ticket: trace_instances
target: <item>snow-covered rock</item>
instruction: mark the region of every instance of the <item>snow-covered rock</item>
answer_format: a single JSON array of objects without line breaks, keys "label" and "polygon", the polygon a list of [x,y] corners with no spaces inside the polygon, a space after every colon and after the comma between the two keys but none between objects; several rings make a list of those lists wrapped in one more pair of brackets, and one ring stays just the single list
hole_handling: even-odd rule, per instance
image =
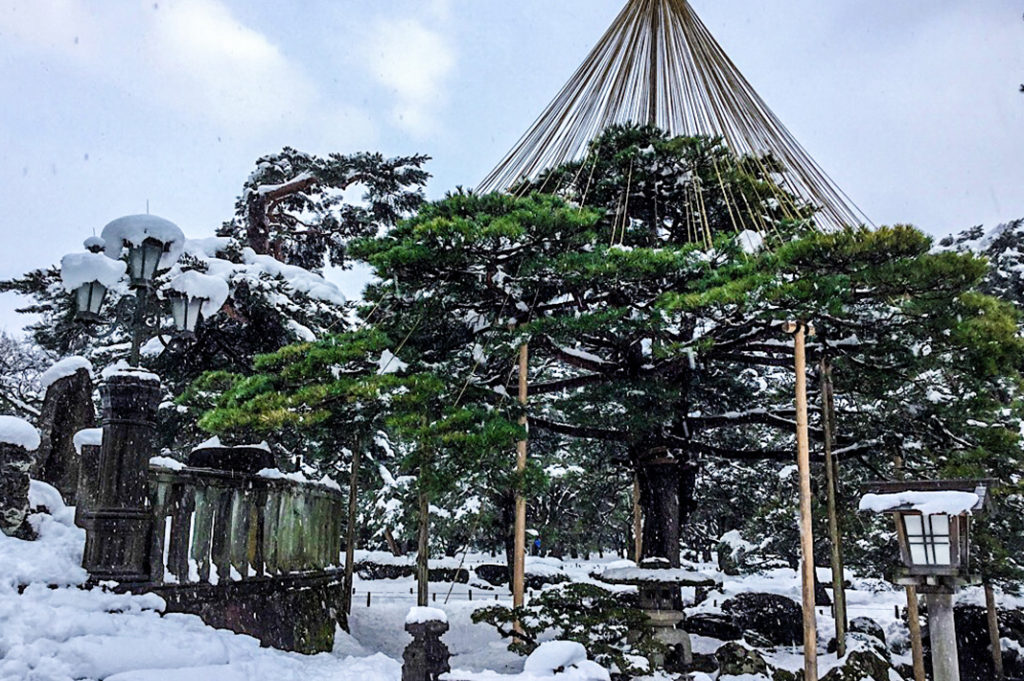
[{"label": "snow-covered rock", "polygon": [[78,455],[81,455],[83,446],[102,446],[103,433],[102,428],[89,428],[80,430],[73,436],[73,444]]},{"label": "snow-covered rock", "polygon": [[442,610],[438,608],[414,606],[409,611],[405,619],[405,624],[420,624],[428,622],[440,622],[447,623],[448,619],[446,613]]},{"label": "snow-covered rock", "polygon": [[41,389],[45,392],[52,384],[61,379],[75,374],[80,370],[84,369],[92,375],[93,367],[89,360],[80,356],[70,356],[59,361],[52,366],[40,375],[39,381]]},{"label": "snow-covered rock", "polygon": [[7,415],[0,415],[0,443],[4,443],[19,446],[30,452],[38,449],[40,442],[40,435],[37,429],[21,418]]}]

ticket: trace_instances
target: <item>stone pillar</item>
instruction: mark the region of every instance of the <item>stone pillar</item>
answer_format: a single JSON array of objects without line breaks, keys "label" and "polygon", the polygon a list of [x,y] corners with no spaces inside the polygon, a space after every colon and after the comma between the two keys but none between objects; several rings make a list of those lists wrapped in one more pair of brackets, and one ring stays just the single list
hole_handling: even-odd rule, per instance
[{"label": "stone pillar", "polygon": [[928,621],[934,681],[960,681],[953,603],[953,592],[949,591],[925,594],[928,611]]},{"label": "stone pillar", "polygon": [[431,620],[420,622],[407,622],[405,628],[413,637],[413,641],[408,645],[403,654],[402,681],[437,681],[440,675],[450,671],[450,651],[440,638],[449,628],[448,622],[437,620]]},{"label": "stone pillar", "polygon": [[68,505],[75,505],[79,471],[79,460],[73,442],[74,435],[82,429],[91,428],[95,425],[95,410],[93,402],[93,384],[89,369],[82,368],[74,373],[57,380],[48,387],[38,421],[41,437],[41,444],[37,453],[34,477],[50,484],[58,490]]},{"label": "stone pillar", "polygon": [[111,375],[101,387],[103,440],[100,450],[94,508],[83,514],[87,533],[83,565],[94,581],[111,580],[128,584],[149,582],[148,554],[152,524],[148,493],[148,461],[154,453],[154,437],[156,413],[162,395],[159,380],[151,374],[125,371]]},{"label": "stone pillar", "polygon": [[95,509],[99,483],[99,463],[101,449],[100,445],[84,444],[80,447],[79,470],[79,475],[76,495],[75,522],[79,527],[86,528],[89,517],[89,513]]},{"label": "stone pillar", "polygon": [[33,456],[22,445],[0,442],[0,529],[6,535],[22,539],[35,539],[35,533],[27,521],[29,509],[29,471],[33,463]]}]

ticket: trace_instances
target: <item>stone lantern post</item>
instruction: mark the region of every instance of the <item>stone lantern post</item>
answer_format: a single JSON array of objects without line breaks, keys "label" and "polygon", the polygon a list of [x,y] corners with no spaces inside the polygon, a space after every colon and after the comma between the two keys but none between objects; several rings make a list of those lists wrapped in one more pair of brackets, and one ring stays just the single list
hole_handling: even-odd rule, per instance
[{"label": "stone lantern post", "polygon": [[904,566],[896,581],[900,584],[913,586],[926,597],[935,681],[960,681],[960,675],[954,619],[953,596],[958,585],[975,581],[969,570],[970,528],[972,515],[990,509],[989,489],[993,481],[953,480],[876,483],[867,486],[868,493],[861,500],[860,511],[891,513],[894,517],[901,556]]}]

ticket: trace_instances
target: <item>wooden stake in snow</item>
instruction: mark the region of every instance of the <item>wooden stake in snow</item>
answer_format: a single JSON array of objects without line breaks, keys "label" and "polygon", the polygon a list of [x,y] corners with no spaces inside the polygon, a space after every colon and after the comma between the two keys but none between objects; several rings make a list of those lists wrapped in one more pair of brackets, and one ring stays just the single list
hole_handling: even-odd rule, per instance
[{"label": "wooden stake in snow", "polygon": [[805,679],[818,679],[817,668],[817,641],[814,587],[815,583],[812,520],[806,376],[806,361],[805,342],[806,336],[815,334],[813,327],[802,322],[787,322],[784,330],[794,336],[794,352],[796,383],[796,418],[797,454],[800,485],[800,525],[802,566],[802,593],[804,636]]},{"label": "wooden stake in snow", "polygon": [[[343,605],[346,615],[351,614],[354,577],[354,554],[356,535],[355,526],[357,515],[358,474],[360,463],[361,443],[355,447],[352,454],[347,515],[346,559],[344,577],[345,595]],[[346,630],[348,625],[346,620]]]},{"label": "wooden stake in snow", "polygon": [[996,681],[1002,681],[1006,678],[1003,664],[1001,646],[1001,641],[998,622],[998,615],[993,587],[990,583],[985,583],[984,588],[986,601],[987,617],[992,655]]},{"label": "wooden stake in snow", "polygon": [[635,473],[633,479],[633,522],[634,544],[634,561],[639,566],[642,559],[643,535],[643,521],[640,497],[640,488],[639,481]]},{"label": "wooden stake in snow", "polygon": [[910,635],[914,675],[915,681],[926,681],[921,627],[916,586],[907,585],[906,589],[908,608],[908,627]]},{"label": "wooden stake in snow", "polygon": [[[525,562],[526,542],[525,538],[526,522],[526,511],[525,498],[521,490],[517,490],[515,502],[514,554],[513,561],[513,607],[520,607],[524,605]],[[527,400],[528,380],[528,345],[524,343],[520,348],[519,357],[519,402],[523,406],[524,411],[519,420],[520,425],[527,426],[527,418],[525,413],[525,407]],[[517,457],[516,470],[520,475],[526,470],[527,456],[527,442],[525,438],[517,443]]]},{"label": "wooden stake in snow", "polygon": [[824,436],[824,447],[827,487],[828,523],[831,547],[831,561],[833,588],[833,598],[836,626],[837,656],[842,657],[846,654],[847,613],[844,580],[844,566],[841,547],[841,537],[838,523],[837,502],[837,482],[838,478],[837,463],[832,451],[832,445],[834,437],[834,405],[831,372],[827,357],[823,356],[821,362],[822,421]]}]

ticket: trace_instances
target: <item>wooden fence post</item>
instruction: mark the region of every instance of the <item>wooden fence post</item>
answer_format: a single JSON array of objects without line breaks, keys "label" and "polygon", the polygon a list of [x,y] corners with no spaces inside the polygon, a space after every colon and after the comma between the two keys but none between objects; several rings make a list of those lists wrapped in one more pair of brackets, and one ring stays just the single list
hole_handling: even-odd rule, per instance
[{"label": "wooden fence post", "polygon": [[87,532],[83,566],[94,580],[113,580],[123,583],[146,583],[150,577],[148,558],[152,522],[148,494],[148,464],[154,450],[154,436],[156,413],[162,394],[159,379],[151,374],[125,371],[111,376],[101,386],[103,439],[100,451],[95,507],[85,513]]}]

